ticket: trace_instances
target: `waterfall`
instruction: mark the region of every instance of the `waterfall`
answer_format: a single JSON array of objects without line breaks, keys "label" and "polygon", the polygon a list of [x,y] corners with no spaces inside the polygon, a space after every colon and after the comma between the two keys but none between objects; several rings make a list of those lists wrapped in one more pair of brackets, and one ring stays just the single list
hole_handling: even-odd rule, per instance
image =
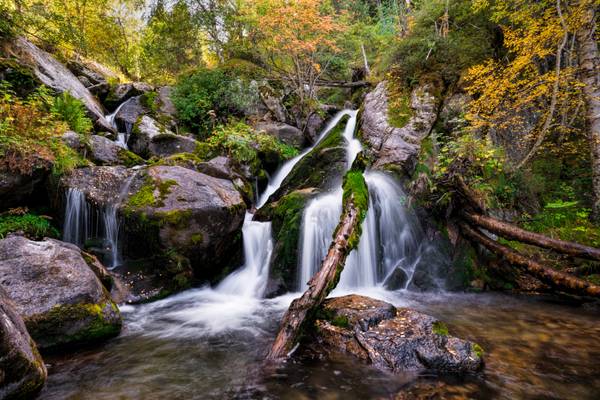
[{"label": "waterfall", "polygon": [[116,121],[116,116],[121,109],[127,102],[122,102],[117,108],[114,112],[104,117],[108,122],[117,132],[117,139],[115,142],[117,145],[125,149],[128,149],[127,142],[129,136],[133,127],[130,123],[125,123],[125,131],[123,132],[119,131],[118,125]]},{"label": "waterfall", "polygon": [[63,232],[63,240],[67,242],[75,244],[79,246],[83,246],[85,241],[90,235],[90,226],[92,211],[90,206],[87,202],[84,193],[77,189],[73,188],[69,188],[65,195],[65,216]]},{"label": "waterfall", "polygon": [[63,228],[63,240],[83,247],[87,240],[96,238],[102,240],[102,246],[105,251],[104,263],[110,270],[122,264],[122,259],[119,245],[120,223],[118,217],[118,206],[127,195],[132,182],[136,174],[135,173],[126,180],[114,202],[103,207],[99,208],[93,206],[87,201],[84,193],[76,188],[68,188],[65,195],[65,220]]},{"label": "waterfall", "polygon": [[[268,282],[269,265],[273,247],[273,241],[271,233],[271,222],[252,221],[252,213],[246,213],[242,230],[244,245],[244,265],[239,269],[228,276],[216,289],[219,293],[236,295],[248,298],[259,298],[263,296]],[[304,150],[301,154],[286,162],[271,178],[264,192],[259,198],[257,206],[259,208],[267,202],[270,196],[278,190],[287,175],[292,171],[293,167],[321,141],[339,122],[346,115],[352,116],[346,127],[350,126],[353,133],[356,122],[357,111],[344,110],[336,115],[328,124],[311,147]],[[330,212],[330,219],[336,221],[339,217],[339,209]]]}]

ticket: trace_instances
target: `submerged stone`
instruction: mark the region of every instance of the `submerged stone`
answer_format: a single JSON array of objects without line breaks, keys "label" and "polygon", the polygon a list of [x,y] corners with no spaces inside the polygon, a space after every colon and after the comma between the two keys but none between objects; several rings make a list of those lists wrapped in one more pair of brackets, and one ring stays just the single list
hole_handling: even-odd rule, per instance
[{"label": "submerged stone", "polygon": [[90,343],[115,336],[121,331],[121,317],[119,311],[107,291],[86,262],[77,246],[52,239],[37,242],[13,235],[0,241],[0,283],[15,303],[19,314],[23,317],[28,330],[40,349]]},{"label": "submerged stone", "polygon": [[432,317],[407,308],[396,308],[392,304],[358,295],[349,295],[326,300],[315,323],[315,333],[318,343],[328,351],[339,351],[348,353],[377,368],[397,373],[405,371],[422,371],[429,370],[456,373],[476,372],[483,366],[482,351],[477,344],[448,335],[448,330],[444,324]]}]

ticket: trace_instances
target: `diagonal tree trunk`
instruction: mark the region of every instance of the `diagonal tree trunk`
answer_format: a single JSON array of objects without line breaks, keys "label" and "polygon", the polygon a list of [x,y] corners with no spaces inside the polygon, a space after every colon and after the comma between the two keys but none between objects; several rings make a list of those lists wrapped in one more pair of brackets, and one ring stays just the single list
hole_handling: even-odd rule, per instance
[{"label": "diagonal tree trunk", "polygon": [[577,32],[579,67],[581,80],[584,84],[583,91],[587,106],[586,115],[589,132],[589,136],[592,164],[592,171],[594,203],[592,209],[592,216],[595,221],[600,221],[600,80],[599,76],[600,60],[600,56],[596,39],[596,11],[594,6],[595,2],[590,0],[580,0],[580,4],[584,7],[584,19],[580,28]]}]

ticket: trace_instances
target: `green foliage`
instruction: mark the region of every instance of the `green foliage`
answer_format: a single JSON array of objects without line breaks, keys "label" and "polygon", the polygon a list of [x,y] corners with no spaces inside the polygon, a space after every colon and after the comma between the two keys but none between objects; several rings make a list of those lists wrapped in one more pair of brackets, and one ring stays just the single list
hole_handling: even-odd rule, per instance
[{"label": "green foliage", "polygon": [[206,137],[208,133],[219,123],[225,123],[230,116],[235,115],[241,116],[246,109],[258,100],[258,91],[256,87],[246,83],[235,76],[234,71],[228,71],[224,69],[200,69],[192,74],[181,78],[174,89],[171,98],[178,112],[179,120],[185,124],[202,137]]},{"label": "green foliage", "polygon": [[[383,61],[383,66],[389,66],[394,65],[400,68],[407,84],[417,83],[423,75],[433,72],[441,75],[445,81],[453,82],[457,80],[461,71],[468,67],[485,59],[493,54],[493,46],[495,38],[495,24],[490,21],[489,11],[485,8],[474,10],[470,0],[432,0],[419,2],[414,10],[412,27],[408,35],[401,40],[391,42],[393,49],[388,52],[391,57]],[[440,31],[441,22],[444,17],[446,3],[448,3],[449,29],[448,35],[444,36]]]},{"label": "green foliage", "polygon": [[440,321],[435,321],[432,325],[432,332],[439,335],[444,336],[448,336],[449,334],[448,328],[447,328],[446,324]]},{"label": "green foliage", "polygon": [[92,130],[93,126],[92,121],[87,116],[85,107],[82,102],[72,96],[67,92],[63,92],[60,96],[55,97],[50,111],[55,114],[60,119],[68,124],[70,129],[82,135],[88,134]]},{"label": "green foliage", "polygon": [[472,349],[479,358],[483,357],[484,353],[485,353],[482,347],[476,343],[472,343]]},{"label": "green foliage", "polygon": [[291,158],[297,155],[297,151],[294,147],[284,144],[274,137],[261,132],[257,132],[251,127],[242,122],[237,122],[218,126],[207,140],[201,144],[198,150],[199,156],[204,159],[208,159],[220,155],[224,155],[230,158],[240,165],[247,165],[251,167],[255,173],[260,169],[263,161],[279,161]]},{"label": "green foliage", "polygon": [[9,233],[21,231],[23,232],[25,236],[33,240],[40,240],[46,237],[59,237],[59,233],[57,229],[51,225],[49,217],[27,213],[23,214],[6,214],[0,215],[0,239],[5,238]]},{"label": "green foliage", "polygon": [[18,98],[8,85],[0,85],[0,168],[27,175],[38,169],[52,170],[55,175],[59,175],[76,167],[87,164],[76,151],[68,147],[62,140],[62,136],[69,126],[50,110],[54,100],[46,88],[40,87],[24,100]]}]

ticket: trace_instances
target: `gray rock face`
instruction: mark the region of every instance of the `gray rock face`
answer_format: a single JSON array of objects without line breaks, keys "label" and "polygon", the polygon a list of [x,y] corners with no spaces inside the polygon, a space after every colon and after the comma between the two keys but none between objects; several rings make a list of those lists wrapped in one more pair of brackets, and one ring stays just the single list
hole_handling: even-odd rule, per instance
[{"label": "gray rock face", "polygon": [[207,162],[202,162],[197,165],[196,168],[197,171],[213,177],[224,179],[233,179],[239,176],[234,170],[230,159],[223,156],[219,156],[212,159]]},{"label": "gray rock face", "polygon": [[135,153],[143,157],[149,157],[153,156],[164,157],[179,153],[194,152],[197,146],[197,141],[191,138],[174,134],[149,116],[144,115],[137,122],[128,140],[128,147]]},{"label": "gray rock face", "polygon": [[42,50],[30,42],[23,38],[19,37],[13,41],[12,45],[13,51],[18,57],[21,63],[30,67],[37,78],[44,84],[61,93],[67,91],[74,97],[80,100],[85,106],[97,129],[113,132],[113,128],[106,120],[104,116],[105,112],[102,106],[87,88],[79,81],[75,75],[48,53]]},{"label": "gray rock face", "polygon": [[122,188],[125,183],[136,171],[120,166],[99,166],[97,167],[81,168],[73,170],[70,174],[62,176],[59,186],[63,188],[75,188],[81,191],[85,194],[87,200],[97,206],[103,206],[114,203],[119,197]]},{"label": "gray rock face", "polygon": [[121,327],[121,317],[118,309],[94,273],[89,267],[76,246],[49,238],[38,243],[19,236],[14,235],[0,241],[0,284],[5,288],[16,305],[18,313],[22,316],[29,332],[40,348],[45,348],[94,342],[117,335]]},{"label": "gray rock face", "polygon": [[277,122],[261,122],[256,125],[256,129],[276,138],[284,143],[295,147],[299,149],[303,147],[305,143],[305,137],[301,130],[285,123]]},{"label": "gray rock face", "polygon": [[11,171],[0,171],[0,210],[2,210],[21,205],[23,205],[26,201],[43,182],[46,175],[46,171],[38,169],[34,171],[31,175],[26,175]]},{"label": "gray rock face", "polygon": [[130,164],[143,164],[143,160],[132,153],[116,144],[115,142],[105,137],[97,135],[92,135],[90,138],[90,148],[91,152],[90,157],[97,165],[121,165],[125,164],[131,166]]},{"label": "gray rock face", "polygon": [[476,344],[450,336],[444,324],[432,317],[407,308],[396,308],[388,303],[357,295],[351,295],[326,300],[323,306],[322,315],[326,317],[316,320],[317,340],[329,351],[340,351],[352,354],[364,362],[370,363],[377,368],[393,372],[434,370],[456,373],[475,372],[482,367],[481,349]]},{"label": "gray rock face", "polygon": [[390,125],[387,118],[388,106],[388,100],[386,92],[385,82],[381,82],[376,88],[365,97],[364,108],[361,118],[363,139],[375,154],[377,159],[373,166],[379,169],[391,164],[400,165],[409,175],[414,170],[416,159],[420,149],[420,143],[430,132],[437,117],[438,104],[428,84],[414,89],[411,95],[411,103],[412,115],[407,124],[401,128],[397,128]]},{"label": "gray rock face", "polygon": [[131,133],[133,127],[140,117],[149,113],[149,110],[141,104],[140,96],[135,96],[122,103],[115,115],[114,119],[120,132],[124,132]]},{"label": "gray rock face", "polygon": [[177,115],[177,111],[171,99],[172,87],[168,86],[164,86],[157,89],[159,106],[158,113],[165,115],[174,119]]},{"label": "gray rock face", "polygon": [[24,322],[17,312],[15,305],[4,289],[0,286],[0,399],[19,398],[23,399],[32,398],[41,388],[44,384],[47,376],[46,368],[34,342],[27,331]]},{"label": "gray rock face", "polygon": [[141,95],[145,93],[153,90],[153,87],[148,84],[140,82],[129,83],[119,84],[112,87],[104,103],[108,110],[112,111],[116,110],[119,105],[132,97]]}]

